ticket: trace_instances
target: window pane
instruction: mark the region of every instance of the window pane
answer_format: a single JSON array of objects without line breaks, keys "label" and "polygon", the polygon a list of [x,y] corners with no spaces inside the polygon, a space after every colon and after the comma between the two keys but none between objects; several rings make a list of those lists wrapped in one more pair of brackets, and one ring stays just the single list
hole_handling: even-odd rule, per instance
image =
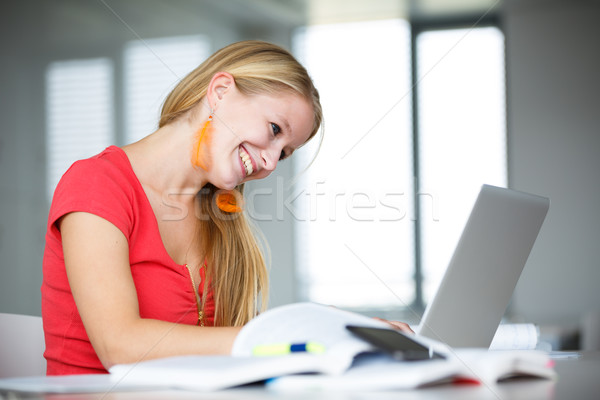
[{"label": "window pane", "polygon": [[97,59],[63,61],[51,63],[47,69],[46,78],[47,140],[47,188],[50,199],[61,176],[74,161],[89,157],[101,151],[113,142],[113,112],[112,108],[113,96],[113,67],[108,59],[101,58]]},{"label": "window pane", "polygon": [[422,240],[422,261],[424,280],[424,301],[429,300],[437,288],[482,184],[505,186],[507,181],[506,166],[504,39],[501,31],[493,27],[431,31],[420,34],[417,39],[418,69],[420,192]]},{"label": "window pane", "polygon": [[[400,19],[383,21],[313,26],[299,31],[295,38],[295,51],[312,76],[321,95],[326,127],[322,146],[314,163],[299,179],[298,196],[294,202],[297,217],[296,234],[297,274],[304,299],[345,307],[400,307],[411,304],[414,297],[414,254],[412,210],[412,175],[410,103],[410,33],[408,24]],[[297,152],[294,158],[297,171],[303,171],[316,153],[316,141]]]},{"label": "window pane", "polygon": [[209,40],[202,36],[182,36],[129,42],[125,48],[125,142],[130,143],[138,140],[157,130],[162,104],[165,98],[178,81],[199,65],[209,54]]}]

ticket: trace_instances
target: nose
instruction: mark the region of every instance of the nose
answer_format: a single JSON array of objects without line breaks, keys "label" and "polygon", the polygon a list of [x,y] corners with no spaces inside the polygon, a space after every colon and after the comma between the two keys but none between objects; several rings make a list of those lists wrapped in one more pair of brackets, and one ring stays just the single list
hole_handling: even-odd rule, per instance
[{"label": "nose", "polygon": [[266,149],[261,152],[261,159],[263,163],[263,169],[268,170],[266,171],[272,172],[276,167],[281,153],[281,149],[279,149],[275,146],[271,146],[270,148]]}]

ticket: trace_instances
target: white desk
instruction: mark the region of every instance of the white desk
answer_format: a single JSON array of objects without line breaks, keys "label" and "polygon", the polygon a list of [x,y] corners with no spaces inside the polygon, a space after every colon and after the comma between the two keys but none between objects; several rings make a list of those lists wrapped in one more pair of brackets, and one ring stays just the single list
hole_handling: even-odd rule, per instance
[{"label": "white desk", "polygon": [[245,400],[260,399],[337,400],[350,399],[354,400],[367,399],[451,399],[472,400],[491,399],[497,400],[512,399],[534,400],[539,399],[597,399],[600,394],[600,353],[588,353],[577,359],[556,359],[557,380],[542,380],[522,379],[490,386],[454,385],[446,385],[409,391],[367,392],[363,393],[349,392],[334,392],[277,393],[266,390],[261,385],[256,385],[209,393],[177,391],[121,392],[89,394],[47,395],[20,393],[0,393],[0,400],[40,399],[53,400],[140,400],[169,399],[210,399]]}]

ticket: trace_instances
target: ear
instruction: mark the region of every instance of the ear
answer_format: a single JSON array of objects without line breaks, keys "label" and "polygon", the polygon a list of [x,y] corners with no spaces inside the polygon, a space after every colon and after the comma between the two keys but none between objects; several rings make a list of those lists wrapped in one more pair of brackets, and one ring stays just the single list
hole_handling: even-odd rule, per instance
[{"label": "ear", "polygon": [[227,72],[221,71],[214,74],[211,80],[207,89],[206,97],[209,105],[213,111],[217,109],[219,103],[228,92],[235,88],[235,80],[231,74]]}]

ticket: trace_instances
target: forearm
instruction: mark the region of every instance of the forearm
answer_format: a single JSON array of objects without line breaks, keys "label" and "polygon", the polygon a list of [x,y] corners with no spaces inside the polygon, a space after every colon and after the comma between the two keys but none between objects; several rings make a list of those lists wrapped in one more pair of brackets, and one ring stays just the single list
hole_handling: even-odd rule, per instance
[{"label": "forearm", "polygon": [[94,339],[92,343],[103,365],[107,369],[116,364],[133,363],[140,361],[171,356],[195,354],[207,355],[230,354],[233,343],[241,327],[203,327],[180,324],[148,319],[138,319],[122,325],[118,328],[113,327]]}]

